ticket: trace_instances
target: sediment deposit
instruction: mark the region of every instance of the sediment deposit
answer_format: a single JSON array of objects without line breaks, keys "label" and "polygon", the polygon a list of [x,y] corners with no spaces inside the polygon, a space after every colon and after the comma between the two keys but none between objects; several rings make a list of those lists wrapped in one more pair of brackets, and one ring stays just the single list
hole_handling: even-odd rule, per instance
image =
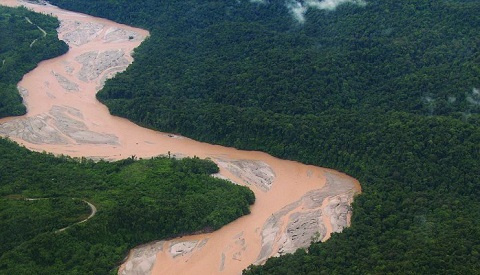
[{"label": "sediment deposit", "polygon": [[[133,155],[144,158],[160,155],[171,155],[175,157],[194,156],[213,159],[219,166],[221,171],[217,176],[249,187],[255,192],[256,202],[251,208],[251,214],[244,216],[214,232],[155,242],[133,249],[120,270],[120,274],[193,274],[237,274],[252,263],[261,264],[269,257],[291,252],[308,245],[312,239],[326,241],[332,232],[339,232],[349,224],[351,212],[350,205],[355,194],[361,191],[356,179],[335,171],[276,158],[262,152],[246,151],[198,142],[181,136],[158,132],[140,127],[123,118],[111,116],[107,108],[96,100],[95,94],[107,78],[124,69],[132,62],[131,53],[149,33],[147,31],[115,23],[107,20],[62,10],[50,5],[38,5],[22,3],[29,8],[57,16],[60,20],[59,37],[69,43],[70,49],[67,54],[41,63],[18,84],[28,110],[27,116],[0,119],[0,135],[7,136],[30,149],[74,156],[113,160],[125,158]],[[21,3],[13,0],[0,0],[0,4],[16,5]]]}]

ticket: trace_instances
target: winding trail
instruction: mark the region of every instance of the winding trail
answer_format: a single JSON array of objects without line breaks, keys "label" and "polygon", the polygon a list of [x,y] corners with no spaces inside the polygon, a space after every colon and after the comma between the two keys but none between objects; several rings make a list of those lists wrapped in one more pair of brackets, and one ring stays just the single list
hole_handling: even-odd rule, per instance
[{"label": "winding trail", "polygon": [[[91,211],[90,215],[85,219],[75,223],[68,226],[55,231],[56,233],[64,231],[69,228],[75,225],[80,224],[86,222],[95,216],[97,212],[97,210],[96,206],[86,200],[80,199],[81,201],[85,203],[90,207]],[[30,201],[47,200],[53,198],[25,198],[25,200]],[[74,200],[78,200],[78,198],[71,198]]]},{"label": "winding trail", "polygon": [[[25,17],[25,19],[28,23],[36,26],[38,30],[39,29],[42,33],[42,36],[43,38],[46,37],[47,34],[45,30],[44,30],[40,27],[32,22],[28,17]],[[35,39],[31,42],[30,47],[31,48],[35,43],[38,39],[39,38]]]},{"label": "winding trail", "polygon": [[85,203],[90,207],[91,211],[90,215],[85,219],[81,221],[75,223],[64,228],[58,230],[55,232],[60,232],[64,231],[73,226],[79,224],[87,222],[89,220],[95,216],[97,212],[97,210],[96,206],[89,202],[85,200],[81,200]]},{"label": "winding trail", "polygon": [[65,55],[41,62],[37,68],[26,74],[18,85],[28,111],[25,116],[0,119],[0,135],[7,136],[32,150],[81,157],[115,160],[135,155],[144,158],[171,153],[174,157],[194,156],[210,158],[220,166],[220,172],[217,176],[249,187],[255,192],[256,202],[251,208],[251,214],[240,218],[212,233],[187,236],[166,241],[158,241],[133,249],[125,262],[120,268],[119,274],[199,274],[238,274],[252,263],[261,264],[269,257],[293,252],[298,248],[307,246],[313,238],[326,241],[332,232],[339,232],[350,224],[351,210],[350,206],[355,194],[362,192],[358,181],[340,172],[272,157],[266,153],[254,151],[245,151],[199,142],[180,136],[145,129],[125,119],[110,115],[107,108],[95,99],[95,95],[106,79],[125,69],[132,61],[131,52],[150,34],[146,31],[103,19],[59,9],[50,5],[36,5],[15,0],[0,0],[0,4],[13,6],[21,4],[36,11],[54,15],[60,19],[59,38],[68,43],[70,50]]}]

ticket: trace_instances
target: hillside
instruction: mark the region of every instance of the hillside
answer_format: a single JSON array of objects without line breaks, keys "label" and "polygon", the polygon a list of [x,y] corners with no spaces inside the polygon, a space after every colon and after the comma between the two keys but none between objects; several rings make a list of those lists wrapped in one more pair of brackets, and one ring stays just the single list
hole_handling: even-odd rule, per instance
[{"label": "hillside", "polygon": [[[2,156],[0,163],[0,234],[2,241],[0,248],[0,274],[50,274],[54,272],[61,274],[106,274],[121,262],[130,249],[137,245],[160,239],[194,232],[214,230],[250,212],[249,207],[255,200],[253,193],[248,188],[235,185],[227,181],[213,178],[209,174],[218,172],[218,168],[213,162],[194,158],[178,160],[169,158],[155,158],[147,160],[137,160],[133,157],[115,162],[95,161],[84,159],[73,159],[69,157],[55,157],[51,154],[31,152],[5,139],[0,139],[0,152]],[[87,217],[91,212],[86,202],[90,202],[99,210],[90,220],[80,224],[74,224]]]},{"label": "hillside", "polygon": [[325,272],[330,273],[475,273],[479,271],[480,209],[480,181],[479,58],[478,41],[480,4],[474,1],[365,1],[355,1],[330,9],[315,1],[305,3],[276,1],[110,1],[53,0],[60,6],[148,28],[152,36],[135,52],[135,63],[109,82],[97,96],[114,114],[126,117],[148,127],[182,134],[202,141],[264,151],[276,156],[344,171],[360,180],[364,193],[354,203],[352,226],[325,243],[312,245],[308,251],[271,260],[263,267],[253,268],[245,273],[262,274]]}]

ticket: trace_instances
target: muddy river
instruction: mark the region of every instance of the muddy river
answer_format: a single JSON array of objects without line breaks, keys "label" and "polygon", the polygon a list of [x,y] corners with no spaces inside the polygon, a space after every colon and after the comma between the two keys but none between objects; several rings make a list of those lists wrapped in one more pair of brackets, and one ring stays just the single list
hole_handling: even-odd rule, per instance
[{"label": "muddy river", "polygon": [[24,5],[31,9],[58,17],[61,22],[58,32],[59,38],[68,43],[70,49],[67,54],[40,63],[38,67],[24,76],[18,86],[28,110],[25,116],[0,119],[0,135],[12,139],[30,149],[78,157],[82,156],[98,159],[116,160],[134,155],[142,158],[170,154],[177,157],[192,156],[211,159],[219,165],[220,172],[217,176],[249,187],[255,192],[256,202],[251,208],[251,214],[243,217],[212,233],[188,236],[169,240],[160,240],[132,249],[128,258],[119,270],[119,274],[200,274],[238,274],[252,263],[260,264],[270,257],[292,252],[298,248],[308,246],[312,239],[327,240],[332,232],[339,232],[350,224],[351,210],[350,205],[355,194],[360,192],[360,185],[356,180],[340,172],[276,158],[262,152],[246,151],[199,142],[182,136],[159,132],[143,128],[125,119],[110,115],[107,108],[95,99],[95,95],[106,79],[125,69],[132,61],[131,52],[149,35],[148,31],[127,26],[103,19],[63,10],[50,5],[38,5],[10,0],[0,0],[0,4],[12,6]]}]

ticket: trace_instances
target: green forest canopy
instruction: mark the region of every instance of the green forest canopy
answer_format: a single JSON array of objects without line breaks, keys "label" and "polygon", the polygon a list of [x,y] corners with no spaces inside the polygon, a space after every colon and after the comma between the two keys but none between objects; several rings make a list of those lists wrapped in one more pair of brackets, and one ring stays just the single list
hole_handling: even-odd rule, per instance
[{"label": "green forest canopy", "polygon": [[[22,103],[22,99],[16,87],[17,84],[26,73],[34,68],[40,61],[52,58],[62,54],[68,50],[68,46],[62,41],[58,39],[56,30],[59,26],[59,22],[56,18],[37,13],[30,11],[25,8],[13,8],[5,7],[0,5],[0,45],[0,118],[10,116],[26,114],[26,108]],[[43,29],[46,33],[45,36],[39,28]]]},{"label": "green forest canopy", "polygon": [[97,96],[114,113],[151,128],[180,133],[199,140],[246,149],[262,150],[276,156],[345,171],[361,181],[364,193],[355,200],[352,226],[325,243],[314,244],[305,252],[273,259],[264,266],[249,269],[248,274],[303,274],[314,272],[353,274],[376,273],[478,273],[480,266],[480,204],[480,126],[479,122],[480,54],[480,1],[426,0],[401,1],[391,0],[367,0],[364,6],[345,4],[333,11],[308,9],[303,25],[295,20],[284,1],[203,1],[197,0],[175,1],[110,1],[52,0],[60,6],[147,28],[152,36],[135,51],[135,63],[108,83]]},{"label": "green forest canopy", "polygon": [[[0,274],[105,274],[113,270],[122,260],[128,251],[136,245],[159,239],[197,232],[214,230],[239,217],[249,213],[249,205],[254,203],[254,194],[247,188],[234,185],[226,181],[212,178],[209,174],[218,172],[218,168],[213,162],[196,158],[179,160],[167,158],[156,158],[148,160],[135,160],[133,157],[112,163],[101,161],[97,163],[86,159],[75,159],[31,152],[7,140],[0,138],[0,230]],[[0,36],[9,38],[0,40],[0,57],[3,61],[0,68],[0,116],[17,115],[26,112],[15,85],[25,73],[34,68],[39,61],[64,53],[67,49],[66,43],[58,41],[55,30],[58,26],[57,19],[28,11],[24,8],[17,9],[0,7]],[[98,208],[98,213],[88,222],[76,224],[90,215],[91,209],[86,203],[86,199]],[[41,27],[48,33],[44,36],[37,27]],[[69,227],[64,232],[57,231]]]},{"label": "green forest canopy", "polygon": [[[97,162],[83,158],[57,157],[50,154],[32,152],[5,139],[0,139],[0,233],[2,241],[0,245],[0,274],[106,274],[121,262],[130,249],[137,245],[157,240],[194,232],[215,230],[241,216],[249,213],[249,205],[254,203],[254,194],[248,188],[236,185],[224,180],[214,178],[209,175],[218,172],[218,168],[212,161],[195,158],[176,159],[163,157],[141,160],[130,158],[114,162],[101,161]],[[85,223],[75,225],[62,232],[55,232],[90,215],[90,209],[82,200],[92,203],[98,210],[97,214]],[[47,198],[37,201],[25,201],[24,198]]]}]

